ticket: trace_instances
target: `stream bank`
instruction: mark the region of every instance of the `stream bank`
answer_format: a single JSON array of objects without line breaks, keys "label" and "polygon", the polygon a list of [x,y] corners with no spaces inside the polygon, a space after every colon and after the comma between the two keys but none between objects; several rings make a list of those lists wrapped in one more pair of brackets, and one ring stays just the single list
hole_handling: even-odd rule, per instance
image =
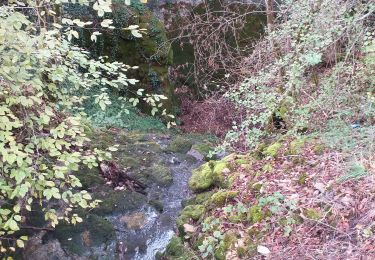
[{"label": "stream bank", "polygon": [[[83,222],[75,226],[62,223],[53,231],[44,231],[32,237],[23,254],[23,259],[153,259],[157,253],[163,251],[175,233],[175,223],[181,209],[181,202],[191,195],[187,184],[193,170],[202,164],[205,156],[215,140],[212,136],[171,134],[170,132],[162,132],[148,133],[115,129],[95,130],[91,135],[94,147],[104,149],[115,144],[119,145],[118,150],[113,153],[114,160],[132,177],[146,185],[146,195],[126,190],[121,187],[112,187],[110,183],[101,176],[98,169],[82,169],[76,174],[81,181],[84,189],[88,190],[94,198],[102,200],[99,206],[91,211],[79,210],[76,213],[83,218]],[[43,227],[45,223],[36,217],[33,225]]]}]

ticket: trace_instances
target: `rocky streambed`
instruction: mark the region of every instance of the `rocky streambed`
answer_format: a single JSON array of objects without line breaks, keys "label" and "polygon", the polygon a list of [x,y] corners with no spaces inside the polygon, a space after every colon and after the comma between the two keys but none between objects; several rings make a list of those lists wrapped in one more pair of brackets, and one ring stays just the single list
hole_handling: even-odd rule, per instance
[{"label": "rocky streambed", "polygon": [[[189,198],[190,194],[188,183],[192,170],[200,166],[213,143],[213,139],[206,136],[182,136],[177,134],[129,132],[122,130],[112,129],[92,132],[92,137],[95,147],[104,148],[117,144],[119,148],[113,155],[118,164],[133,178],[143,183],[147,186],[145,194],[127,190],[120,187],[113,187],[101,176],[98,170],[81,169],[78,174],[84,188],[92,193],[94,198],[102,200],[100,206],[90,211],[78,210],[78,214],[84,219],[83,223],[74,226],[62,223],[53,231],[43,231],[33,236],[23,254],[23,259],[146,259],[154,259],[158,252],[163,252],[175,233],[175,226],[176,220],[181,210],[181,202]],[[36,212],[30,224],[34,226],[43,228],[45,224]]]}]

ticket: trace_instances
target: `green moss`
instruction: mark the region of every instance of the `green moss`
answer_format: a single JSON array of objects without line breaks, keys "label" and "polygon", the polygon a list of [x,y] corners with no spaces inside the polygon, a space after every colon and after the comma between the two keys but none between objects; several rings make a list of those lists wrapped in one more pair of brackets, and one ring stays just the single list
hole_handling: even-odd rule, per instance
[{"label": "green moss", "polygon": [[238,157],[238,155],[234,153],[233,153],[231,154],[230,154],[226,156],[222,159],[221,160],[221,161],[229,163],[234,162]]},{"label": "green moss", "polygon": [[226,191],[222,190],[217,192],[212,195],[209,201],[210,206],[219,207],[224,206],[228,199],[229,200],[234,198],[238,195],[238,191]]},{"label": "green moss", "polygon": [[265,215],[263,212],[261,207],[257,205],[253,205],[249,210],[247,216],[248,221],[253,224],[262,221],[264,219]]},{"label": "green moss", "polygon": [[264,155],[267,156],[276,157],[280,148],[282,147],[282,144],[278,142],[276,142],[266,148],[265,149],[263,152]]},{"label": "green moss", "polygon": [[246,213],[238,214],[240,213],[236,213],[234,214],[229,216],[228,219],[231,223],[239,223],[247,220],[247,215]]},{"label": "green moss", "polygon": [[[143,163],[141,159],[140,158],[136,158],[129,156],[124,156],[120,157],[121,156],[117,156],[115,157],[119,157],[119,163],[120,161],[121,166],[128,168],[136,168],[140,167]],[[120,152],[119,154],[121,154]]]},{"label": "green moss", "polygon": [[308,179],[308,175],[307,173],[303,173],[299,175],[298,182],[300,185],[305,185],[306,183],[307,177]]},{"label": "green moss", "polygon": [[289,145],[288,153],[291,155],[296,155],[301,153],[303,148],[304,147],[307,140],[307,138],[298,138],[300,139],[293,140]]},{"label": "green moss", "polygon": [[189,205],[182,210],[181,215],[182,216],[186,219],[190,218],[196,221],[197,220],[203,215],[205,211],[205,207],[202,205]]},{"label": "green moss", "polygon": [[226,254],[227,252],[237,240],[237,238],[235,234],[231,233],[226,233],[224,236],[223,240],[220,242],[219,246],[215,249],[214,253],[215,259],[221,260],[225,260],[226,258]]},{"label": "green moss", "polygon": [[193,191],[198,192],[207,190],[215,186],[220,187],[223,183],[223,178],[222,173],[225,168],[227,168],[227,163],[222,161],[217,162],[211,161],[204,164],[197,169],[193,171],[192,176],[189,181],[189,186]]},{"label": "green moss", "polygon": [[307,218],[315,220],[319,220],[321,217],[321,213],[317,210],[313,208],[308,208],[303,211],[304,214]]},{"label": "green moss", "polygon": [[154,165],[154,166],[148,169],[148,174],[155,183],[162,186],[167,186],[173,183],[173,177],[170,169],[167,167],[163,165]]},{"label": "green moss", "polygon": [[205,207],[202,205],[187,205],[182,211],[176,221],[177,226],[179,230],[183,235],[184,232],[183,225],[188,222],[189,222],[190,219],[197,221],[203,215],[205,211]]},{"label": "green moss", "polygon": [[266,164],[262,166],[262,170],[265,172],[271,172],[273,169],[273,165],[269,163]]},{"label": "green moss", "polygon": [[191,140],[178,136],[167,146],[166,151],[170,152],[181,153],[187,153],[191,148],[193,144]]},{"label": "green moss", "polygon": [[181,238],[174,236],[171,240],[166,249],[165,253],[161,254],[158,259],[178,260],[198,260],[199,258],[193,253],[191,249],[187,248],[183,243]]},{"label": "green moss", "polygon": [[239,158],[241,159],[236,159],[235,162],[237,165],[244,165],[248,164],[248,160],[244,158]]},{"label": "green moss", "polygon": [[205,202],[209,200],[214,192],[212,191],[208,191],[206,192],[200,193],[195,196],[195,197],[185,200],[182,202],[182,206],[185,207],[189,205],[204,204],[205,204]]},{"label": "green moss", "polygon": [[256,195],[258,195],[259,194],[261,189],[263,186],[263,184],[259,182],[255,183],[250,182],[248,185],[248,189]]}]

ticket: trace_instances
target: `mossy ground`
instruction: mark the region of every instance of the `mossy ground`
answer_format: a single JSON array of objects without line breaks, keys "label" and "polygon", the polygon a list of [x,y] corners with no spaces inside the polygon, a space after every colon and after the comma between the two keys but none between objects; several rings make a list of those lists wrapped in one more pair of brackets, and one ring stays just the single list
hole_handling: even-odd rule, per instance
[{"label": "mossy ground", "polygon": [[[323,207],[324,203],[317,204],[315,194],[329,192],[337,187],[330,186],[330,191],[325,191],[326,185],[319,184],[316,179],[323,175],[327,178],[327,162],[322,151],[320,142],[311,138],[302,138],[292,139],[284,138],[270,144],[258,147],[258,151],[253,151],[245,155],[231,154],[219,161],[209,161],[194,171],[189,182],[190,188],[195,192],[195,196],[183,202],[184,209],[177,221],[182,241],[198,254],[202,255],[200,249],[205,240],[210,242],[214,252],[209,257],[216,259],[249,259],[260,256],[257,250],[259,245],[264,245],[269,237],[281,239],[285,243],[293,243],[293,239],[302,235],[296,231],[302,228],[310,229],[319,222],[326,222],[336,226],[340,223],[338,216],[332,212],[332,207]],[[183,227],[186,222],[197,230],[185,233]],[[319,238],[319,234],[310,234],[315,239]],[[312,203],[306,208],[306,199]],[[198,212],[193,218],[191,212]],[[298,196],[302,196],[304,200],[300,201]],[[296,161],[296,157],[305,159]],[[333,232],[330,228],[324,232]],[[324,183],[323,178],[319,181]],[[350,212],[349,206],[346,211]]]}]

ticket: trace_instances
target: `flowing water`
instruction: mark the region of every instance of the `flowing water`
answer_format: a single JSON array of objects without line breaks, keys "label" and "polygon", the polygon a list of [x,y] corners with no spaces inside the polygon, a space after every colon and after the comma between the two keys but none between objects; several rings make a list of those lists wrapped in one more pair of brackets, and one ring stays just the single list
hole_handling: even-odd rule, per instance
[{"label": "flowing water", "polygon": [[173,175],[173,182],[171,186],[165,188],[154,185],[147,190],[149,199],[158,196],[163,204],[163,212],[159,213],[154,208],[147,206],[129,213],[132,214],[144,214],[144,222],[139,230],[123,229],[123,225],[115,215],[109,219],[117,228],[118,243],[124,248],[122,257],[123,259],[144,260],[154,259],[156,253],[164,251],[167,245],[174,234],[175,226],[175,222],[181,209],[181,202],[189,197],[190,193],[187,184],[192,170],[198,167],[201,162],[193,162],[190,160],[186,160],[185,156],[172,154],[165,154],[163,159],[171,170]]}]

